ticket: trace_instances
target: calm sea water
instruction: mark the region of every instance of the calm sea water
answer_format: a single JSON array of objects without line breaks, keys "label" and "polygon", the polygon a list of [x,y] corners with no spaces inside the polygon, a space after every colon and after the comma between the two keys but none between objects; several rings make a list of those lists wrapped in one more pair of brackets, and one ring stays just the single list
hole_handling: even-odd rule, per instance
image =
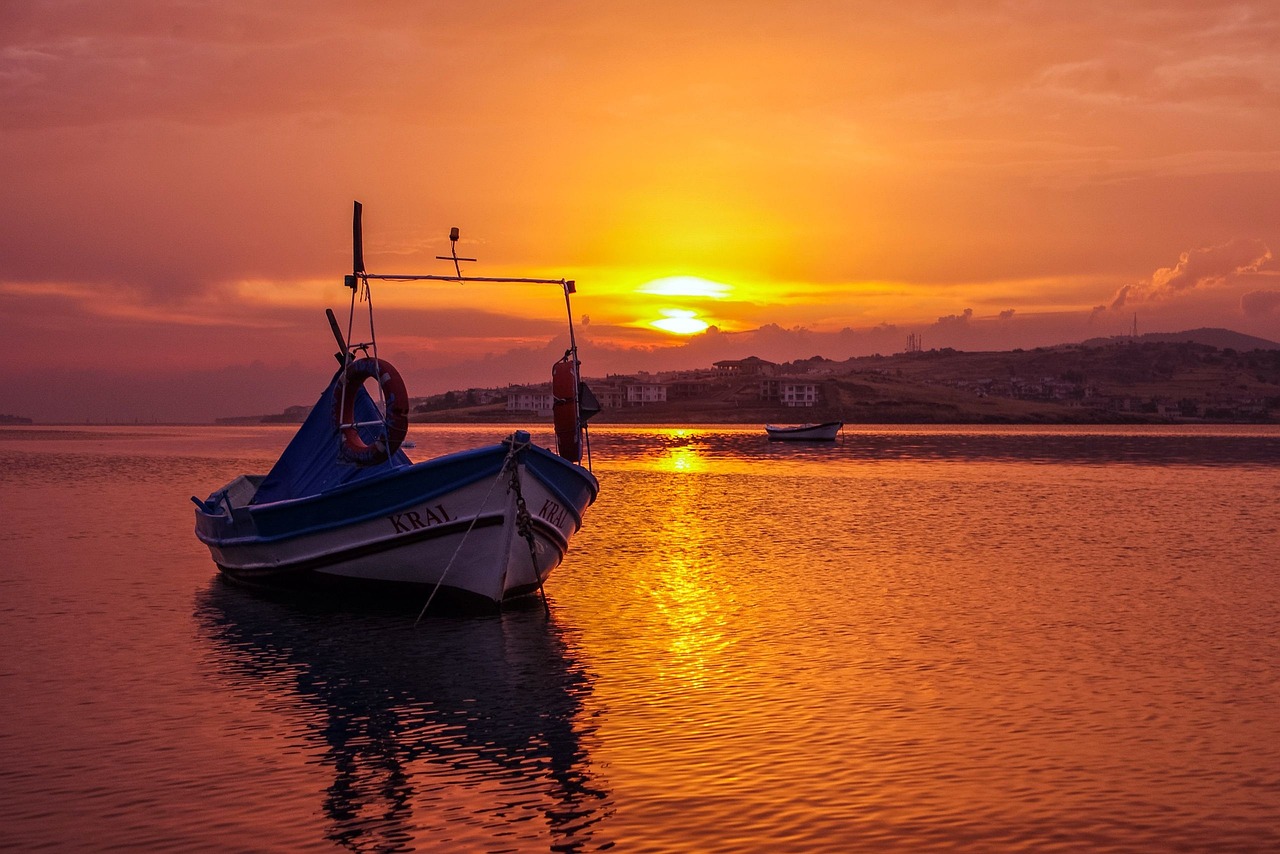
[{"label": "calm sea water", "polygon": [[[223,584],[193,533],[190,502],[243,471],[265,471],[291,434],[290,428],[84,428],[0,429],[0,847],[18,850],[275,851],[1155,851],[1280,850],[1280,429],[850,428],[836,445],[768,444],[761,428],[599,428],[592,444],[603,493],[548,588],[551,617],[532,607],[492,617],[429,616],[415,627],[412,613],[269,600]],[[502,437],[503,428],[414,427],[415,458]]]}]

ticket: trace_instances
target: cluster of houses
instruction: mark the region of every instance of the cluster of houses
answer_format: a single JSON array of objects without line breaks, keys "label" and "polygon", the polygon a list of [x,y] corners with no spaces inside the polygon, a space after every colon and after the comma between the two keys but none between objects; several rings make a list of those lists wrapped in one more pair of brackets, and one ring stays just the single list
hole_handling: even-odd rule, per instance
[{"label": "cluster of houses", "polygon": [[[746,389],[763,402],[775,402],[788,407],[814,407],[820,402],[820,384],[811,378],[779,375],[780,365],[756,357],[717,362],[709,369],[651,374],[642,371],[634,375],[610,375],[602,380],[592,379],[588,385],[603,409],[644,406],[680,400],[706,399],[719,394]],[[531,386],[514,386],[507,390],[507,411],[550,416],[554,402],[550,383]]]},{"label": "cluster of houses", "polygon": [[[838,366],[820,359],[781,365],[755,357],[717,362],[709,369],[609,376],[589,379],[588,384],[603,410],[650,406],[683,400],[752,399],[760,403],[799,408],[816,407],[828,402],[823,400],[823,382]],[[1266,419],[1280,403],[1276,398],[1261,398],[1227,388],[1194,400],[1139,396],[1105,391],[1078,375],[1065,374],[1059,377],[982,379],[941,382],[979,396],[1037,401],[1116,412],[1198,419],[1253,420]],[[504,398],[507,412],[550,417],[555,402],[549,383],[536,385],[467,392],[468,404],[499,402]],[[888,368],[876,368],[873,373],[889,374]]]},{"label": "cluster of houses", "polygon": [[982,397],[989,396],[1058,403],[1070,406],[1090,407],[1120,413],[1137,413],[1175,418],[1193,418],[1255,420],[1266,417],[1271,407],[1271,401],[1262,397],[1225,392],[1208,395],[1200,399],[1175,399],[1171,397],[1105,394],[1092,384],[1053,377],[1030,380],[1013,377],[1007,380],[986,379],[956,382],[954,386]]},{"label": "cluster of houses", "polygon": [[956,387],[973,393],[980,397],[989,396],[1042,401],[1065,402],[1090,400],[1097,395],[1097,390],[1094,386],[1065,379],[1046,377],[1036,380],[1031,380],[1012,377],[1007,380],[982,379],[955,382]]}]

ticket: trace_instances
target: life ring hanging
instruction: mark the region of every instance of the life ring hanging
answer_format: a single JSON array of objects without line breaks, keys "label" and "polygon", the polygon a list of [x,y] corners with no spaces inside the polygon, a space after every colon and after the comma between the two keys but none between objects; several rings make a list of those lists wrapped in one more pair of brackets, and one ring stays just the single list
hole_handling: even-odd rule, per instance
[{"label": "life ring hanging", "polygon": [[[344,458],[362,465],[374,465],[387,460],[399,449],[408,432],[409,417],[408,398],[404,382],[397,370],[386,359],[362,358],[351,363],[345,370],[335,390],[335,420],[341,436],[341,450]],[[355,426],[355,402],[364,381],[371,378],[376,379],[380,386],[386,405],[385,430],[380,430],[372,444],[366,443]]]},{"label": "life ring hanging", "polygon": [[557,442],[557,452],[563,458],[575,463],[580,462],[582,457],[582,427],[578,403],[578,382],[576,362],[567,356],[553,365],[552,373],[553,415],[554,426]]}]

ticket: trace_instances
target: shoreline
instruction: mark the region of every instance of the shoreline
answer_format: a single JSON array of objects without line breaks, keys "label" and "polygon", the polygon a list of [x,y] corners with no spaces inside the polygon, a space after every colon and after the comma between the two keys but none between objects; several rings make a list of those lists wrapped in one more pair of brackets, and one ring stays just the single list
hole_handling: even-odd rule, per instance
[{"label": "shoreline", "polygon": [[[698,418],[688,419],[664,417],[612,419],[596,418],[589,423],[589,427],[666,427],[674,429],[723,426],[764,428],[766,424],[779,426],[840,421],[847,427],[899,427],[926,426],[949,427],[1030,427],[1149,426],[1190,427],[1194,426],[1279,427],[1279,420],[1236,420],[1132,416],[1121,418],[1085,417],[1073,419],[1033,418],[1014,419],[995,417],[976,419],[907,418],[893,419],[857,419],[823,416],[815,413],[809,418]],[[200,422],[34,422],[26,424],[0,424],[0,434],[34,430],[38,431],[95,428],[219,428],[274,427],[295,429],[302,423],[244,417]],[[550,418],[513,417],[412,418],[409,426],[471,426],[498,425],[554,427]]]}]

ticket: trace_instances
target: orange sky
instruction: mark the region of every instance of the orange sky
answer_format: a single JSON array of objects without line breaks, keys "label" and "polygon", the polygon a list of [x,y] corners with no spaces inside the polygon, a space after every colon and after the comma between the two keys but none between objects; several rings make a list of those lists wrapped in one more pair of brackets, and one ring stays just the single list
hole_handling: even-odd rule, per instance
[{"label": "orange sky", "polygon": [[[276,410],[315,399],[332,366],[324,307],[346,312],[350,201],[363,201],[370,272],[438,272],[454,224],[474,275],[561,275],[579,280],[575,306],[587,374],[694,366],[753,354],[777,360],[900,351],[914,331],[928,348],[1012,349],[1128,332],[1136,313],[1140,333],[1214,326],[1280,339],[1280,192],[1280,13],[1272,2],[1033,3],[869,2],[303,2],[178,4],[141,0],[8,0],[0,6],[0,154],[7,202],[0,211],[0,312],[12,341],[0,411],[48,420],[192,420]],[[401,367],[412,394],[541,379],[563,346],[560,296],[552,289],[384,285],[374,291],[381,351]],[[713,327],[686,337],[650,325],[673,315]]]}]

